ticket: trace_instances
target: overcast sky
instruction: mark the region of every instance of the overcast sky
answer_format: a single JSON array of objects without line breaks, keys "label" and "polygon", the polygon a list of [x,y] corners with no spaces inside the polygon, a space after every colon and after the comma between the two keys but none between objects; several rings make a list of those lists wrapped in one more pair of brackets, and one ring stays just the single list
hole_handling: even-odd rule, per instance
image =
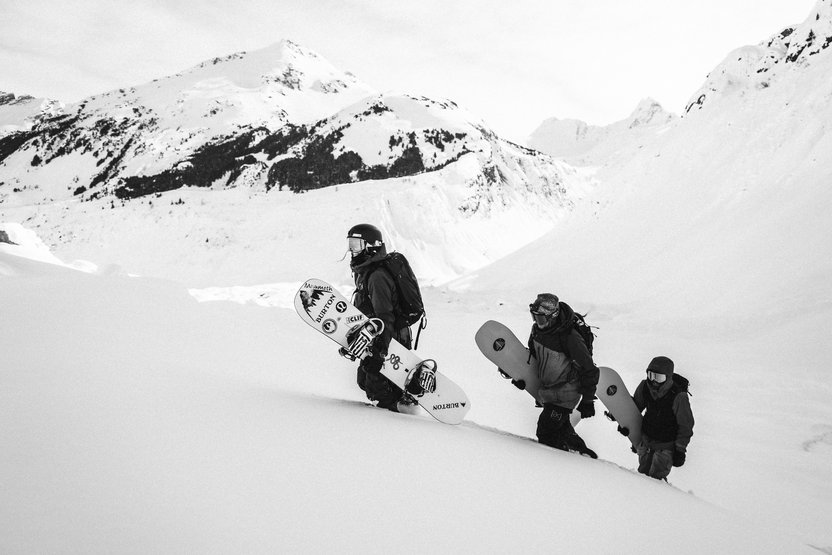
[{"label": "overcast sky", "polygon": [[339,68],[350,71],[374,88],[450,99],[471,110],[508,138],[522,140],[547,117],[574,118],[601,125],[625,118],[642,98],[652,97],[677,114],[713,68],[734,48],[762,41],[786,27],[804,21],[817,0],[591,0],[341,0],[199,0],[0,0],[0,91],[54,98],[67,102],[112,89],[140,84],[187,68],[212,57],[261,48],[287,37],[319,53]]}]

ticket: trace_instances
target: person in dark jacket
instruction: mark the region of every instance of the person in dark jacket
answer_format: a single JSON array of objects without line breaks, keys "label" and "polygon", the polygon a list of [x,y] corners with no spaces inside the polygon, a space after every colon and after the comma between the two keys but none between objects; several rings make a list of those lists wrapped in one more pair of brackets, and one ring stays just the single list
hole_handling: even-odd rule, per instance
[{"label": "person in dark jacket", "polygon": [[370,355],[361,360],[357,372],[357,383],[371,401],[377,401],[377,406],[396,412],[413,412],[417,411],[415,401],[381,373],[382,366],[387,355],[390,342],[393,338],[410,350],[412,340],[410,327],[406,326],[400,328],[396,327],[397,290],[391,273],[379,268],[387,254],[381,231],[371,224],[360,224],[351,228],[348,233],[348,245],[351,256],[350,266],[353,273],[356,288],[352,303],[362,312],[372,318],[379,318],[384,324],[383,332],[373,341]]},{"label": "person in dark jacket", "polygon": [[693,433],[694,419],[689,400],[688,380],[674,372],[674,362],[664,355],[653,358],[647,368],[647,379],[643,380],[636,389],[633,398],[638,409],[644,413],[642,424],[642,440],[636,448],[639,462],[638,471],[653,478],[666,480],[673,466],[680,467],[685,463],[686,451]]},{"label": "person in dark jacket", "polygon": [[530,355],[534,360],[541,383],[539,393],[543,409],[539,418],[536,432],[539,442],[561,450],[573,450],[597,459],[597,456],[576,433],[570,421],[570,414],[577,406],[582,418],[589,418],[595,415],[594,401],[599,372],[582,337],[573,326],[574,311],[554,294],[544,293],[538,295],[535,301],[529,305],[534,322],[528,343]]}]

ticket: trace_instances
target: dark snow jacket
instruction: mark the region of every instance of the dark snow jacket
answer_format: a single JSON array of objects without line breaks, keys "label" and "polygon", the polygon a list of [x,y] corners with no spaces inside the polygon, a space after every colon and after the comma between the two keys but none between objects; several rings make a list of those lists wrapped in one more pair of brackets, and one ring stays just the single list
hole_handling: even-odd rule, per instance
[{"label": "dark snow jacket", "polygon": [[589,399],[594,399],[600,372],[594,363],[585,343],[578,331],[573,328],[572,323],[574,312],[566,303],[561,302],[557,323],[549,329],[541,330],[535,323],[532,328],[528,344],[541,383],[538,397],[543,404],[553,404],[571,410],[575,408],[582,397]]},{"label": "dark snow jacket", "polygon": [[644,444],[649,448],[656,450],[674,450],[685,451],[693,434],[694,419],[689,400],[689,394],[683,385],[681,376],[672,373],[671,378],[655,390],[649,386],[647,380],[643,380],[636,389],[633,398],[639,410],[645,412],[642,423],[642,434]]},{"label": "dark snow jacket", "polygon": [[406,327],[402,329],[396,329],[395,324],[398,302],[396,285],[390,273],[379,267],[381,263],[387,256],[386,248],[382,246],[379,251],[368,259],[355,264],[351,262],[356,288],[353,298],[353,303],[360,311],[369,316],[381,319],[384,323],[384,331],[374,343],[373,352],[386,357],[391,339],[394,338],[410,349],[410,329]]}]

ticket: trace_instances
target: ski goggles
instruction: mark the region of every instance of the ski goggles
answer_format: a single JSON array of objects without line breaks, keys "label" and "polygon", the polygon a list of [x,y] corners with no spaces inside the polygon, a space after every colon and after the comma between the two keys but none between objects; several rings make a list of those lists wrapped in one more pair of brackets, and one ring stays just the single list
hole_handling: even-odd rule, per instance
[{"label": "ski goggles", "polygon": [[535,303],[529,305],[530,312],[534,318],[539,315],[549,318],[557,316],[559,313],[559,307],[551,308],[546,307]]},{"label": "ski goggles", "polygon": [[357,253],[361,252],[365,249],[367,244],[365,240],[361,238],[353,237],[348,237],[348,248],[351,253]]},{"label": "ski goggles", "polygon": [[551,310],[546,310],[541,307],[536,310],[532,309],[530,312],[534,321],[539,327],[543,327],[557,317],[559,313],[559,309]]},{"label": "ski goggles", "polygon": [[656,383],[664,383],[667,379],[667,375],[655,372],[648,370],[647,375],[648,379]]}]

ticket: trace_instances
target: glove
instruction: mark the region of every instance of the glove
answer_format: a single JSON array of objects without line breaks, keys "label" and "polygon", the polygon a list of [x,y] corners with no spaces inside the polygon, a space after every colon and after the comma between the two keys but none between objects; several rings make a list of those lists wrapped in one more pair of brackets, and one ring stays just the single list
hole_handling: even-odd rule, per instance
[{"label": "glove", "polygon": [[680,467],[684,465],[686,457],[686,452],[675,448],[673,455],[672,465],[675,467]]},{"label": "glove", "polygon": [[524,390],[526,385],[524,380],[520,379],[521,380],[511,380],[511,383],[516,387],[521,390]]},{"label": "glove", "polygon": [[590,418],[594,416],[595,412],[594,404],[592,399],[588,400],[582,400],[579,404],[577,408],[581,415],[582,419]]},{"label": "glove", "polygon": [[363,366],[365,371],[369,374],[379,374],[383,365],[384,358],[376,354],[372,354],[363,360]]}]

